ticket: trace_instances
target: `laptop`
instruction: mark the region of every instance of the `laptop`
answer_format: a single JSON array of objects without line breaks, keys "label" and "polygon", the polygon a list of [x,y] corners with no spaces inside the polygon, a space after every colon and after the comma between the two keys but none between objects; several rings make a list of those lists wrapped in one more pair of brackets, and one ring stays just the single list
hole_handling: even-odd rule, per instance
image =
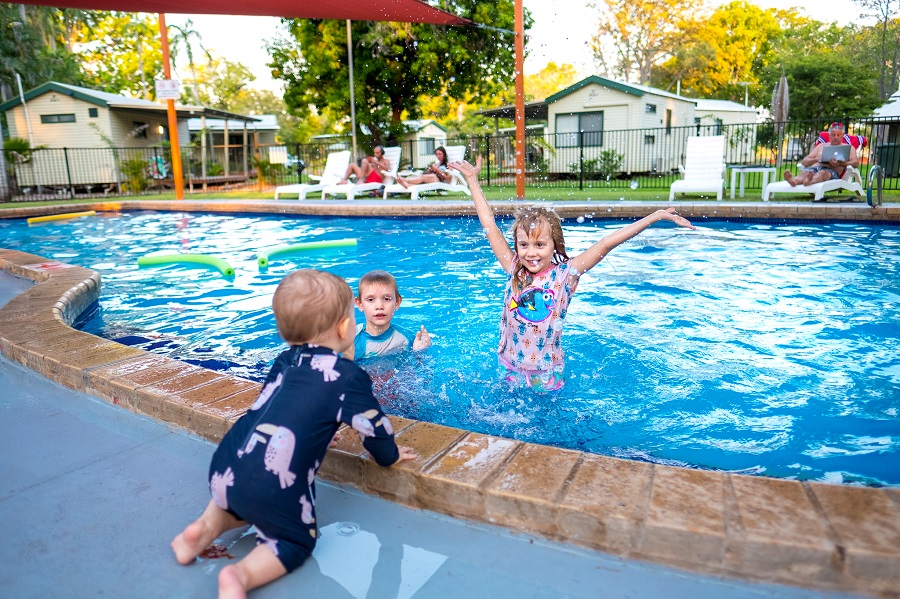
[{"label": "laptop", "polygon": [[839,161],[848,161],[849,159],[851,146],[846,144],[842,145],[829,145],[827,144],[823,146],[821,162],[828,163],[833,158]]}]

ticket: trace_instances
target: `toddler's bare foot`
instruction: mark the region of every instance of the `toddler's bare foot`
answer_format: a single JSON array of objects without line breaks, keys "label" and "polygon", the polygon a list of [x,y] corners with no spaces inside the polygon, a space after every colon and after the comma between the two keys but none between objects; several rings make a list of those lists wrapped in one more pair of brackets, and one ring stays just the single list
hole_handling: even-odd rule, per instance
[{"label": "toddler's bare foot", "polygon": [[238,574],[237,568],[233,565],[228,565],[221,570],[218,577],[219,589],[219,599],[246,599],[247,596],[245,588]]},{"label": "toddler's bare foot", "polygon": [[784,179],[793,187],[797,185],[797,182],[796,182],[793,174],[789,171],[785,171],[784,174]]},{"label": "toddler's bare foot", "polygon": [[204,542],[204,527],[199,521],[195,521],[186,527],[183,532],[176,536],[170,544],[177,560],[180,564],[185,565],[192,563],[195,559],[210,544]]}]

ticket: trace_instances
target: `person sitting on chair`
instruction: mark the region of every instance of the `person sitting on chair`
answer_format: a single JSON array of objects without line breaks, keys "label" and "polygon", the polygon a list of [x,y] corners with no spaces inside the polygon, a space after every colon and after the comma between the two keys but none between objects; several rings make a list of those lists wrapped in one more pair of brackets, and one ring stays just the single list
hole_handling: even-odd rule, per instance
[{"label": "person sitting on chair", "polygon": [[835,121],[829,128],[829,144],[815,144],[809,155],[801,160],[801,165],[805,167],[802,172],[795,176],[789,171],[784,171],[784,179],[793,187],[799,185],[811,185],[831,180],[842,179],[846,166],[858,167],[859,162],[855,147],[851,145],[848,161],[841,161],[833,158],[829,161],[822,161],[823,150],[830,146],[844,145],[844,125]]},{"label": "person sitting on chair", "polygon": [[362,159],[359,165],[352,163],[348,166],[343,178],[338,182],[338,186],[348,183],[350,175],[356,174],[358,183],[381,183],[383,179],[382,171],[386,170],[390,170],[390,163],[384,156],[384,149],[380,144],[373,147],[373,156],[367,156]]}]

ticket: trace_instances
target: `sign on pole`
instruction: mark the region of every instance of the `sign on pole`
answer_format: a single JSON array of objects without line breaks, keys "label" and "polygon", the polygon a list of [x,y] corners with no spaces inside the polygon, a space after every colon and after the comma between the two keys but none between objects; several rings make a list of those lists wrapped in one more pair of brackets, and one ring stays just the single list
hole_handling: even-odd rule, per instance
[{"label": "sign on pole", "polygon": [[180,100],[179,80],[164,79],[162,80],[155,80],[156,94],[156,100]]}]

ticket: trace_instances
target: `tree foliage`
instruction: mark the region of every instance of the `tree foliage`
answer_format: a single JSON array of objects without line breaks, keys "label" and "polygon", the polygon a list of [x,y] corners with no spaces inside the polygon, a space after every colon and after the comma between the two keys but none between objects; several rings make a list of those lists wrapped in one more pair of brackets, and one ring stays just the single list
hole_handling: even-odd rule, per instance
[{"label": "tree foliage", "polygon": [[[420,99],[443,94],[459,98],[470,92],[476,101],[506,88],[514,75],[513,36],[489,29],[380,22],[352,22],[354,82],[357,124],[366,126],[374,139],[388,141],[403,132],[402,120],[418,118],[421,114]],[[349,121],[349,84],[345,22],[329,20],[284,20],[291,38],[278,38],[268,46],[274,75],[285,83],[285,100],[288,106],[302,116],[315,111],[336,124]],[[438,6],[473,21],[511,30],[513,26],[513,0],[445,0]],[[530,17],[526,16],[525,28],[530,27]]]},{"label": "tree foliage", "polygon": [[688,16],[696,13],[703,6],[689,0],[596,0],[593,6],[600,10],[598,30],[590,42],[595,59],[603,73],[628,82],[650,85],[652,67],[672,54],[684,38],[686,33],[685,24],[689,22]]},{"label": "tree foliage", "polygon": [[89,30],[85,30],[82,43],[79,49],[84,84],[94,89],[148,99],[155,97],[155,79],[162,78],[163,68],[158,21],[149,15],[120,12],[112,12],[103,14]]},{"label": "tree foliage", "polygon": [[784,34],[774,9],[765,10],[743,0],[739,0],[719,7],[706,19],[689,21],[684,27],[692,33],[672,53],[672,57],[653,71],[657,86],[669,90],[680,80],[682,93],[691,97],[712,98],[742,101],[745,93],[744,84],[749,84],[757,97],[764,97],[765,93],[759,89],[758,72],[776,59],[773,42]]},{"label": "tree foliage", "polygon": [[898,74],[900,74],[900,22],[897,18],[900,13],[900,0],[856,0],[864,10],[867,16],[875,17],[878,21],[878,26],[865,32],[866,43],[878,74],[878,87],[879,97],[883,100],[887,100],[898,88]]},{"label": "tree foliage", "polygon": [[78,63],[70,50],[82,31],[81,24],[90,22],[93,17],[88,11],[0,3],[0,101],[6,101],[17,93],[16,72],[21,76],[23,88],[29,89],[49,80],[54,80],[64,83],[78,84],[82,81]]},{"label": "tree foliage", "polygon": [[[869,115],[874,108],[881,105],[873,73],[860,69],[853,58],[845,52],[833,51],[787,57],[783,64],[790,91],[790,108],[789,119],[794,120],[814,120],[819,119],[823,121],[842,120],[848,117]],[[763,75],[764,84],[770,91],[781,74],[780,65],[772,65]]]}]

